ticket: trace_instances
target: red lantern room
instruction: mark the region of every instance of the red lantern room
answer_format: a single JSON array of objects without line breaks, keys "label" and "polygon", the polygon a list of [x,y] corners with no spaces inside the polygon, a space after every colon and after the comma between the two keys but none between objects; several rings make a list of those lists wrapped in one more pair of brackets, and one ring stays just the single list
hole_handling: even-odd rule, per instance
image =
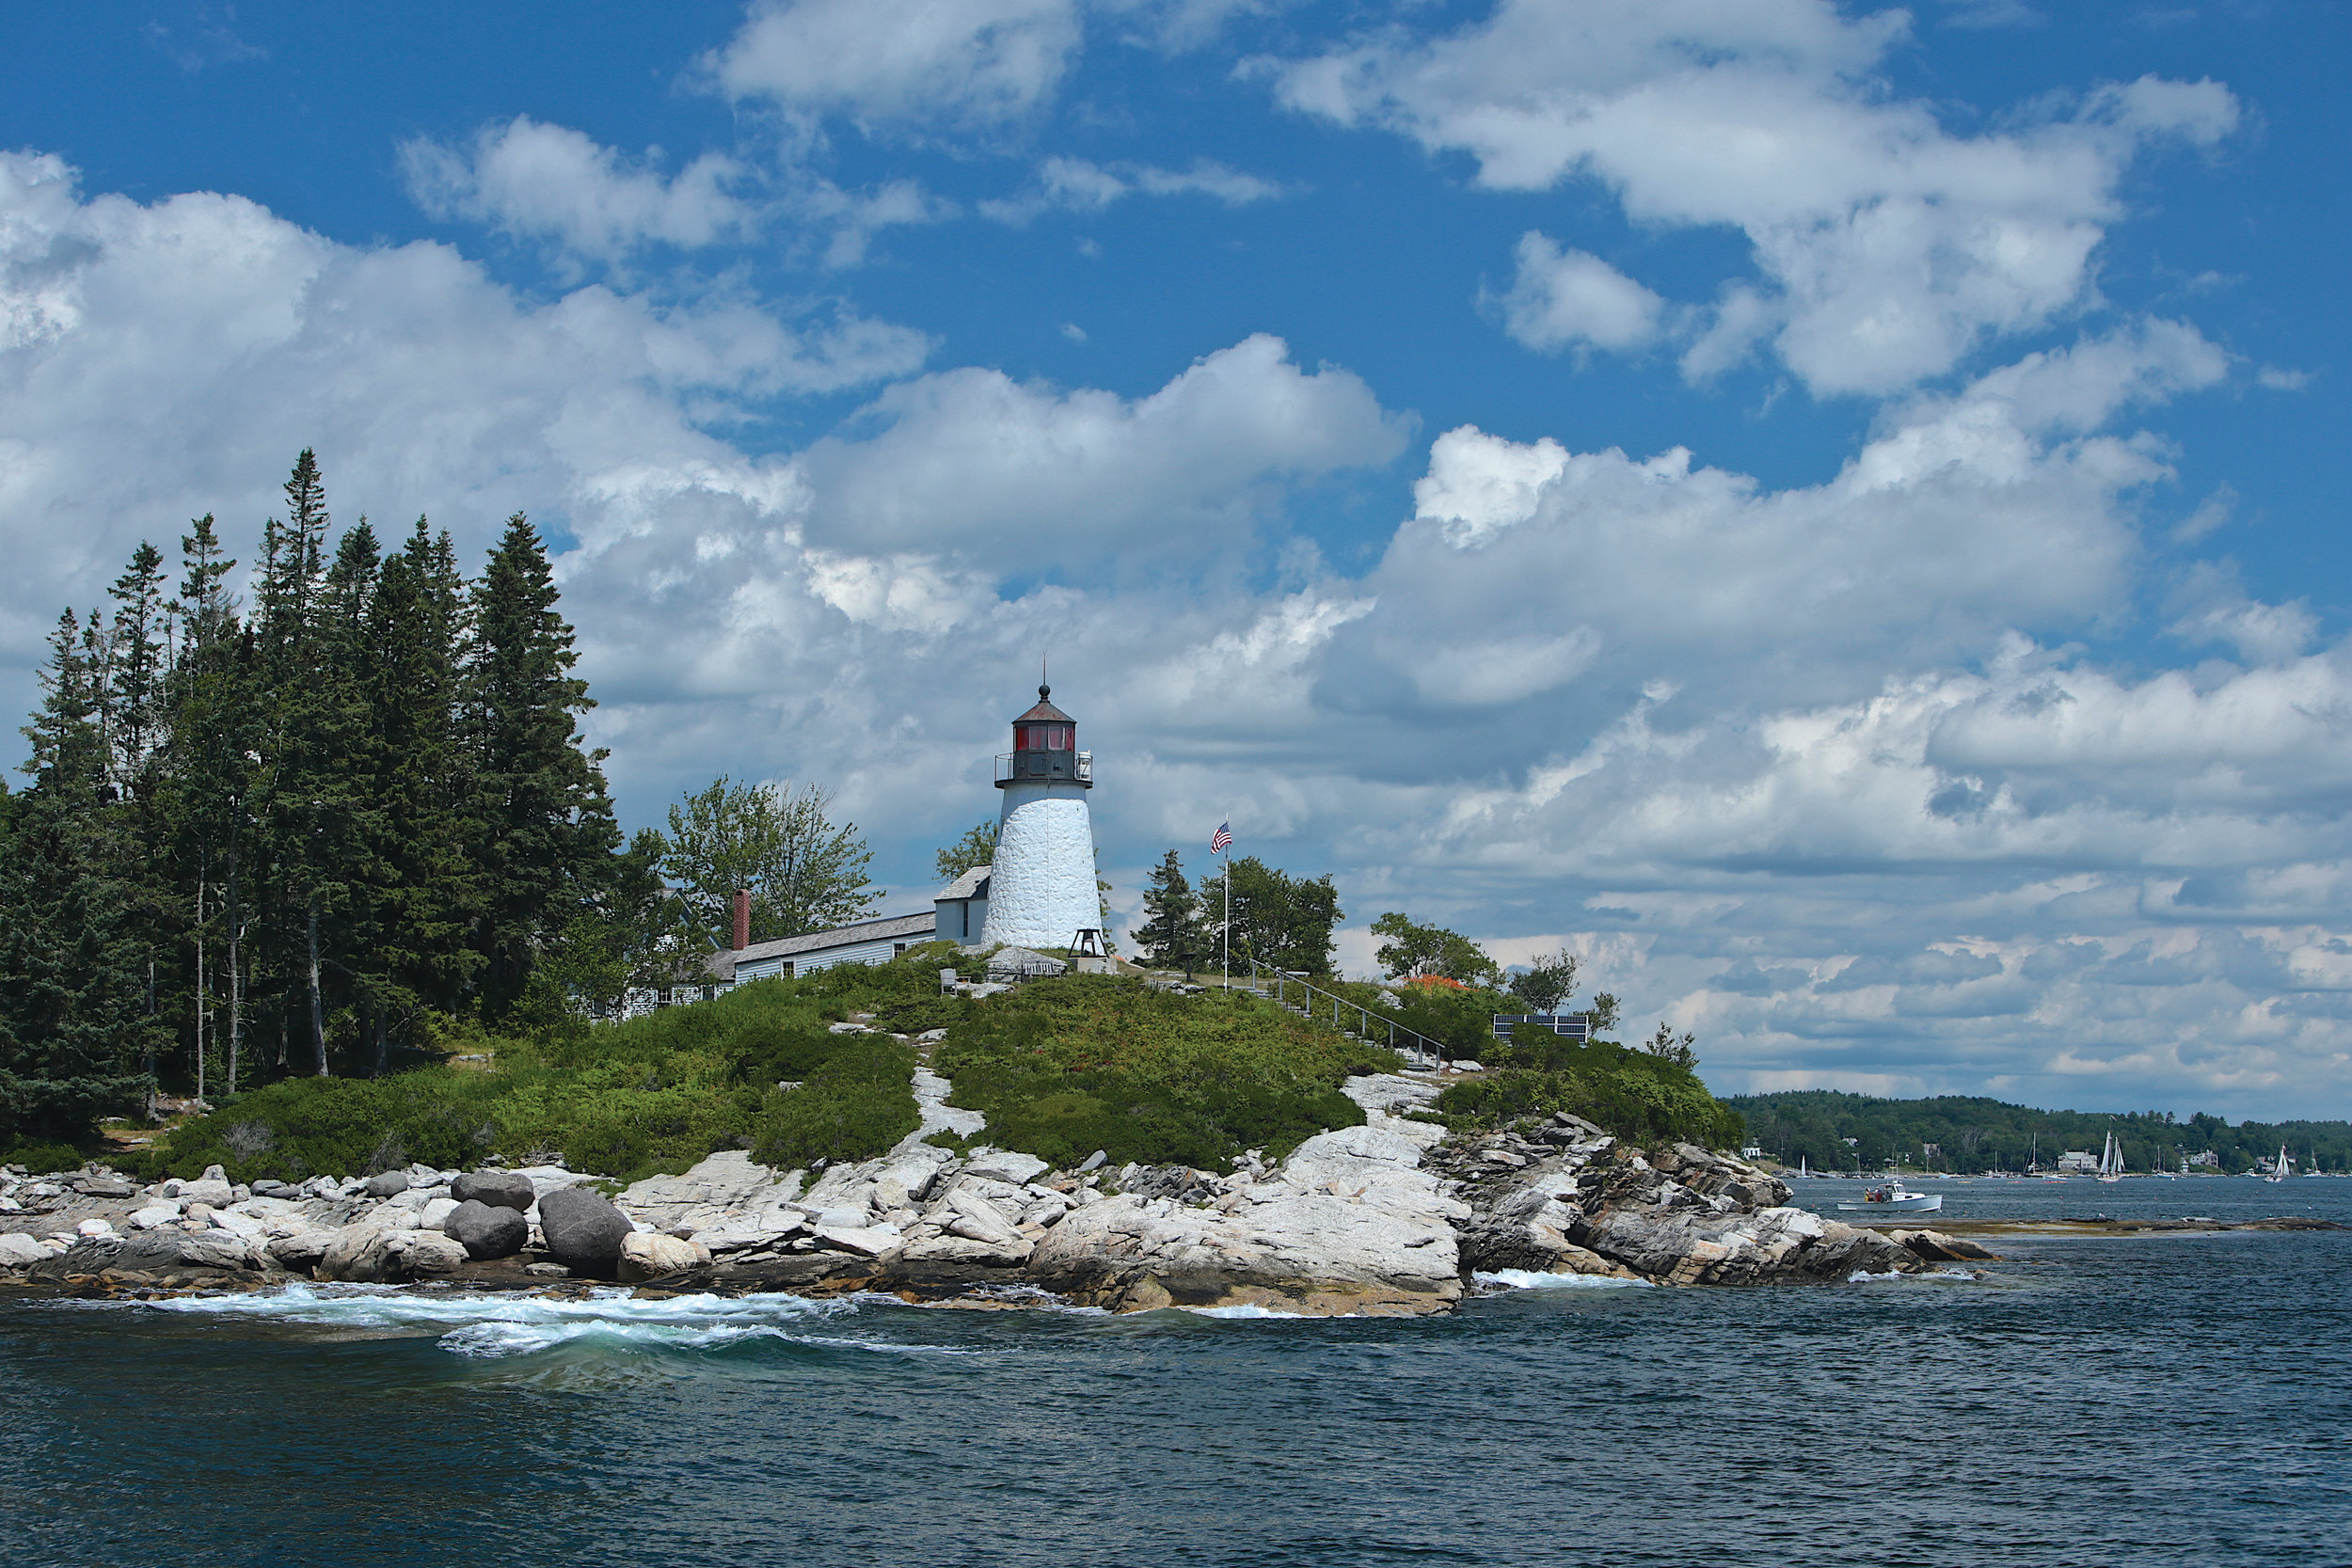
[{"label": "red lantern room", "polygon": [[1007,788],[1021,784],[1073,784],[1081,788],[1091,788],[1091,754],[1075,749],[1075,721],[1050,703],[1050,686],[1040,685],[1038,704],[1013,721],[1013,752],[998,758],[996,787]]}]

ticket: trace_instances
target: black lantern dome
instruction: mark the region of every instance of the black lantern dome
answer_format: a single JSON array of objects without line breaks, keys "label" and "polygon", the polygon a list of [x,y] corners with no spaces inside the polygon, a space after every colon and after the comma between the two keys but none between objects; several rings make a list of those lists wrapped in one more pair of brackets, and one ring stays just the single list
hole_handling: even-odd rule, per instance
[{"label": "black lantern dome", "polygon": [[1074,721],[1050,703],[1050,685],[1040,685],[1038,704],[1013,721],[1013,752],[998,760],[996,785],[1001,789],[1018,784],[1073,784],[1082,788],[1091,788],[1090,754],[1076,750]]}]

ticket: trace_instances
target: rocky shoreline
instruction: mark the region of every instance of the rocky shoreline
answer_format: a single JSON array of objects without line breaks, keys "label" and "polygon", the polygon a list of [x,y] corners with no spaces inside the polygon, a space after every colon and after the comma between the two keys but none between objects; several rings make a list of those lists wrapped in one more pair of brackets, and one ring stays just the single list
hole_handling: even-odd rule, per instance
[{"label": "rocky shoreline", "polygon": [[290,1279],[544,1290],[574,1281],[631,1283],[647,1291],[891,1291],[911,1300],[993,1302],[1039,1295],[1125,1312],[1169,1307],[1248,1307],[1311,1315],[1443,1312],[1502,1275],[1580,1275],[1661,1285],[1785,1285],[1919,1271],[1994,1256],[1969,1241],[1933,1231],[1886,1231],[1840,1224],[1790,1206],[1788,1186],[1749,1164],[1692,1147],[1639,1151],[1572,1116],[1486,1135],[1455,1136],[1416,1115],[1441,1086],[1423,1074],[1365,1075],[1346,1084],[1367,1123],[1311,1136],[1278,1164],[1249,1158],[1226,1176],[1177,1166],[1108,1168],[1099,1158],[1061,1172],[1028,1155],[977,1146],[962,1153],[924,1140],[943,1129],[972,1138],[983,1131],[978,1115],[946,1105],[946,1082],[917,1070],[921,1129],[881,1158],[813,1172],[770,1170],[737,1151],[602,1196],[609,1183],[552,1165],[459,1173],[417,1166],[370,1177],[232,1186],[219,1170],[143,1187],[102,1168],[53,1179],[0,1172],[0,1281],[111,1295],[249,1288]]}]

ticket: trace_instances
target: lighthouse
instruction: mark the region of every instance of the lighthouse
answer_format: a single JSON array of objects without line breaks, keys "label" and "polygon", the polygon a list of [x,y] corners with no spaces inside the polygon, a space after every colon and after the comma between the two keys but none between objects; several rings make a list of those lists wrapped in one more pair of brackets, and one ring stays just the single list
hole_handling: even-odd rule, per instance
[{"label": "lighthouse", "polygon": [[1076,750],[1075,721],[1050,703],[1050,686],[1040,685],[1038,704],[1013,721],[1013,751],[995,759],[995,786],[1001,793],[1000,817],[981,940],[986,943],[1039,948],[1090,948],[1099,952],[1101,921],[1088,793],[1092,786],[1091,753]]}]

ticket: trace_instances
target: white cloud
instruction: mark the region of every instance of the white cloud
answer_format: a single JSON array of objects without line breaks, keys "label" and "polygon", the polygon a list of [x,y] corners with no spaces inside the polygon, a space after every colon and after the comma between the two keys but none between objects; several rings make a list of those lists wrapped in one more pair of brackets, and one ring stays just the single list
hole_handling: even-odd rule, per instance
[{"label": "white cloud", "polygon": [[1340,369],[1306,372],[1290,362],[1282,341],[1262,334],[1202,358],[1153,394],[1131,401],[1096,389],[1057,390],[976,368],[951,371],[892,387],[851,423],[858,434],[818,441],[803,458],[814,491],[809,537],[844,548],[943,550],[1014,571],[1083,570],[1105,561],[1215,560],[1248,541],[1281,480],[1385,463],[1402,449],[1403,431],[1359,378]]},{"label": "white cloud", "polygon": [[520,117],[481,128],[467,147],[452,148],[421,138],[408,140],[399,150],[404,176],[411,198],[435,217],[474,219],[518,237],[551,241],[580,255],[611,260],[653,242],[688,248],[745,237],[757,222],[757,208],[728,189],[744,182],[748,171],[729,156],[706,152],[674,176],[664,177],[646,162],[632,162],[578,131]]},{"label": "white cloud", "polygon": [[1128,195],[1168,196],[1200,195],[1232,208],[1283,196],[1284,187],[1210,160],[1197,160],[1189,169],[1180,171],[1129,163],[1102,166],[1084,159],[1055,157],[1044,160],[1031,187],[1013,198],[981,201],[977,208],[984,216],[1017,227],[1049,211],[1099,212]]},{"label": "white cloud", "polygon": [[1927,103],[1892,97],[1871,74],[1906,28],[1904,12],[1847,19],[1825,0],[1606,0],[1566,8],[1539,0],[1503,0],[1487,19],[1426,40],[1391,30],[1276,70],[1278,94],[1291,107],[1350,124],[1377,125],[1476,160],[1479,183],[1499,190],[1541,190],[1581,177],[1606,185],[1635,222],[1658,228],[1731,226],[1746,233],[1758,279],[1726,279],[1716,324],[1685,362],[1695,379],[1722,372],[1768,336],[1780,357],[1820,393],[1887,393],[1944,372],[1987,339],[2040,326],[2090,297],[2093,251],[2122,210],[2116,189],[2129,162],[2154,142],[2213,143],[2236,127],[2237,102],[2218,84],[2142,80],[2097,89],[2067,113],[2008,130],[1963,136],[1946,130]]},{"label": "white cloud", "polygon": [[1589,252],[1564,249],[1540,232],[1529,231],[1518,244],[1513,284],[1498,301],[1508,334],[1528,347],[1547,352],[1582,343],[1616,352],[1645,347],[1660,336],[1663,299]]},{"label": "white cloud", "polygon": [[871,129],[934,124],[989,125],[1025,117],[1052,96],[1081,40],[1080,12],[1075,0],[755,0],[740,31],[702,63],[731,99],[771,102],[788,115],[841,115]]},{"label": "white cloud", "polygon": [[822,263],[836,268],[860,263],[874,235],[887,227],[933,223],[955,215],[957,209],[909,180],[895,180],[867,192],[848,191],[800,167],[762,175],[733,156],[707,151],[672,177],[658,172],[656,153],[635,161],[573,129],[520,118],[482,127],[468,144],[453,148],[421,137],[403,143],[400,155],[406,190],[421,209],[437,218],[472,220],[516,238],[546,243],[570,259],[617,262],[652,245],[687,249],[754,241],[782,223],[822,237]]},{"label": "white cloud", "polygon": [[[2223,362],[2196,334],[2157,322],[2021,360],[1952,395],[1895,408],[1848,466],[1822,483],[1774,488],[1676,450],[1646,457],[1459,428],[1435,437],[1411,517],[1363,574],[1337,572],[1282,529],[1290,497],[1393,457],[1406,428],[1349,372],[1299,365],[1278,339],[1244,339],[1136,395],[1021,383],[981,367],[921,373],[921,338],[849,315],[789,319],[725,301],[677,308],[602,286],[532,304],[446,245],[341,246],[234,197],[83,198],[56,158],[0,158],[0,518],[16,569],[0,586],[0,627],[20,690],[60,601],[94,597],[142,535],[168,546],[190,515],[215,511],[244,554],[294,450],[318,447],[339,515],[434,515],[475,559],[503,515],[527,509],[565,542],[558,564],[624,808],[638,818],[717,772],[819,778],[912,880],[935,845],[988,811],[987,767],[1042,652],[1098,756],[1105,864],[1136,864],[1232,817],[1247,852],[1340,880],[1353,923],[1400,908],[1526,953],[1570,944],[1643,1033],[1661,1017],[1692,1028],[1720,1087],[1806,1075],[2066,1101],[2199,1104],[2234,1114],[2352,1102],[2352,650],[2325,640],[2305,606],[2260,604],[2219,569],[2187,576],[2167,614],[2200,649],[2185,668],[2113,668],[2071,644],[2150,595],[2134,497],[2166,478],[2160,448],[2109,427],[2122,410],[2212,384]],[[880,383],[858,416],[799,451],[749,451],[775,399]]]}]

